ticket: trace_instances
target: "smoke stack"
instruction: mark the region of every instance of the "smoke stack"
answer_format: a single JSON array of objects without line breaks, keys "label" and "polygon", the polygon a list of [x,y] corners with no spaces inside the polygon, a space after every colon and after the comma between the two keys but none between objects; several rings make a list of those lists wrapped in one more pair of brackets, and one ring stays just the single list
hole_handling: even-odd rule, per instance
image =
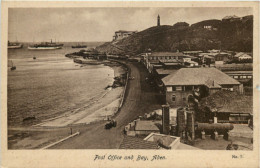
[{"label": "smoke stack", "polygon": [[177,135],[181,137],[183,132],[184,132],[186,128],[185,121],[185,113],[184,115],[185,111],[184,113],[185,110],[182,108],[178,108],[177,111]]},{"label": "smoke stack", "polygon": [[164,135],[165,134],[168,135],[169,133],[169,124],[170,120],[169,122],[170,116],[169,109],[169,105],[162,105],[162,129],[163,127],[162,131]]}]

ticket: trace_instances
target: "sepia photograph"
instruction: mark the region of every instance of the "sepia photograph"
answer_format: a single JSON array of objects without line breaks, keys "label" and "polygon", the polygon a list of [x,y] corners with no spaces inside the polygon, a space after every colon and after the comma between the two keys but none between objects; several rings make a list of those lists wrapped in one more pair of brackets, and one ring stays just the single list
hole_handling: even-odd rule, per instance
[{"label": "sepia photograph", "polygon": [[[256,47],[254,39],[254,20],[259,19],[252,6],[241,6],[213,7],[201,6],[195,7],[161,6],[131,7],[124,6],[72,7],[8,7],[7,32],[5,41],[0,42],[6,47],[6,61],[0,64],[6,64],[6,117],[1,119],[6,121],[7,151],[28,151],[42,150],[46,151],[73,150],[79,149],[83,150],[110,149],[121,151],[132,150],[147,150],[156,154],[156,151],[195,151],[199,153],[205,151],[221,151],[232,152],[240,151],[251,152],[259,149],[255,144],[258,139],[254,139],[255,121],[255,115],[253,106],[255,90],[254,86],[255,72]],[[134,155],[122,159],[135,161],[144,160],[167,160],[166,156],[154,154],[151,158],[144,155]],[[120,155],[96,154],[91,157],[92,161],[113,160],[122,160]]]}]

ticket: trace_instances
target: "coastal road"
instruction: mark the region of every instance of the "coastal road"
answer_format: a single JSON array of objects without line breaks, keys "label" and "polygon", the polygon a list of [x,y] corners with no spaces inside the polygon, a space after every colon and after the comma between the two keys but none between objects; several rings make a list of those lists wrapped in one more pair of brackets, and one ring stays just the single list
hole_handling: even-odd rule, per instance
[{"label": "coastal road", "polygon": [[134,80],[129,80],[126,90],[125,101],[119,113],[114,117],[117,122],[117,127],[114,127],[109,130],[104,129],[105,122],[101,122],[93,124],[88,125],[83,127],[73,128],[79,130],[81,134],[78,136],[65,141],[53,147],[55,149],[118,149],[124,137],[123,130],[125,125],[132,121],[139,116],[152,111],[161,107],[157,99],[157,92],[144,80],[148,75],[148,73],[144,66],[140,63],[134,63],[126,62],[126,65],[131,69],[130,76],[134,77]]}]

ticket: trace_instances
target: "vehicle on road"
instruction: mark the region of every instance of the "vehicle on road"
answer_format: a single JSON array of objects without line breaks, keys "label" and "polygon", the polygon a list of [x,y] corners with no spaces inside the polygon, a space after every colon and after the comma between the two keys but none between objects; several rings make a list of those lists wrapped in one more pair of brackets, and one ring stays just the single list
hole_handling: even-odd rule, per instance
[{"label": "vehicle on road", "polygon": [[116,127],[117,125],[117,121],[113,120],[110,121],[105,124],[105,129],[111,129],[112,127]]}]

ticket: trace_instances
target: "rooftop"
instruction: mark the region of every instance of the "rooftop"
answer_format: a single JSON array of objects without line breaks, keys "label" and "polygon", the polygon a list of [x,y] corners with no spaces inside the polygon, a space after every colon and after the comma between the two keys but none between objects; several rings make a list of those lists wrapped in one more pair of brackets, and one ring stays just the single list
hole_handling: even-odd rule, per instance
[{"label": "rooftop", "polygon": [[241,56],[245,57],[249,57],[251,58],[253,57],[245,53],[241,52],[239,53],[238,53],[233,57],[243,57]]},{"label": "rooftop", "polygon": [[146,141],[140,138],[128,136],[125,136],[122,143],[120,145],[119,149],[157,149],[159,148],[156,142],[154,142]]},{"label": "rooftop", "polygon": [[180,142],[180,137],[178,137],[167,135],[155,133],[152,133],[148,135],[144,140],[152,142],[154,142],[158,143],[159,146],[161,146],[161,149],[171,149],[173,150],[178,149],[197,150],[201,150],[197,148],[189,145],[184,144]]},{"label": "rooftop", "polygon": [[243,71],[241,70],[246,71],[252,71],[253,69],[253,65],[252,63],[248,63],[246,64],[222,64],[216,65],[215,64],[216,68],[220,69],[224,71],[224,70],[227,71],[235,71],[233,70],[239,71]]},{"label": "rooftop", "polygon": [[204,51],[183,51],[183,53],[202,53]]},{"label": "rooftop", "polygon": [[177,63],[181,62],[176,59],[165,59],[163,60],[159,60],[159,62],[164,63]]},{"label": "rooftop", "polygon": [[160,75],[166,75],[172,73],[177,72],[177,70],[171,69],[156,69],[156,72]]},{"label": "rooftop", "polygon": [[151,55],[148,56],[158,56],[156,57],[161,56],[184,56],[184,54],[180,52],[152,52]]},{"label": "rooftop", "polygon": [[213,110],[213,109],[217,109],[218,112],[222,112],[239,113],[248,113],[252,114],[253,112],[253,100],[252,96],[243,95],[239,94],[236,92],[227,91],[221,90],[223,91],[219,91],[201,100],[200,105],[202,107],[206,107],[206,106]]},{"label": "rooftop", "polygon": [[210,80],[214,80],[215,83],[219,85],[230,84],[236,84],[236,85],[240,84],[239,82],[234,79],[230,77],[224,73],[215,68],[184,68],[180,69],[176,72],[172,73],[164,78],[162,79],[163,83],[167,86],[174,85],[205,85],[206,81]]},{"label": "rooftop", "polygon": [[233,16],[226,16],[222,19],[238,19],[239,17],[235,15],[231,15]]},{"label": "rooftop", "polygon": [[156,122],[150,121],[137,121],[135,128],[136,131],[146,130],[149,131],[159,131],[159,129],[156,125]]}]

